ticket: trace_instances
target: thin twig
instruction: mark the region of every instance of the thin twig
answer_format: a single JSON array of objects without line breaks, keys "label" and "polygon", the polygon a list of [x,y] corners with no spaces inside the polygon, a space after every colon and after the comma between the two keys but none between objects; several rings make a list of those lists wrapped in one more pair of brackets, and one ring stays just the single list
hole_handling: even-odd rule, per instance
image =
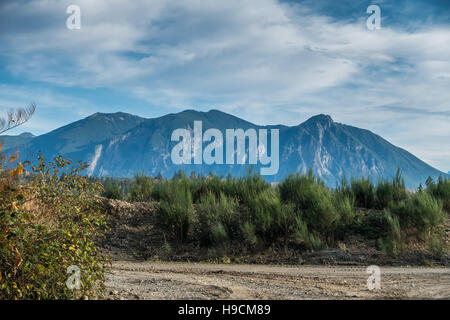
[{"label": "thin twig", "polygon": [[15,110],[8,111],[6,118],[0,118],[0,134],[1,134],[18,126],[23,124],[29,120],[32,116],[36,110],[36,106],[34,102],[28,106],[24,108],[19,108]]}]

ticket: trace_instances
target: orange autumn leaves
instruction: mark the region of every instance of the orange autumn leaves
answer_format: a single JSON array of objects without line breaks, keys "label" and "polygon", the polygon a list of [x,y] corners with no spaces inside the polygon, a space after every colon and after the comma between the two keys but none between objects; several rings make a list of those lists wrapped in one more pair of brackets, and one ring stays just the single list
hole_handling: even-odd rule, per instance
[{"label": "orange autumn leaves", "polygon": [[24,164],[20,163],[19,164],[15,169],[11,170],[11,176],[14,177],[23,173],[23,165]]},{"label": "orange autumn leaves", "polygon": [[[19,153],[13,156],[8,156],[1,154],[3,146],[0,142],[0,190],[11,187],[11,180],[17,178],[21,175],[26,172],[25,167],[26,164],[30,162],[27,161],[23,162],[23,163],[19,161],[20,157]],[[11,201],[11,211],[13,212],[19,210],[17,203],[15,201]]]},{"label": "orange autumn leaves", "polygon": [[[0,174],[4,172],[5,171],[9,171],[9,173],[11,177],[15,177],[20,175],[24,173],[25,170],[24,167],[27,163],[30,163],[27,161],[23,162],[19,162],[20,158],[19,152],[18,154],[14,156],[10,156],[8,160],[6,162],[7,156],[3,155],[0,155],[0,165],[1,163],[0,170]],[[10,163],[18,162],[17,163],[15,168],[8,168],[5,162]],[[1,154],[3,147],[0,143],[0,154]]]}]

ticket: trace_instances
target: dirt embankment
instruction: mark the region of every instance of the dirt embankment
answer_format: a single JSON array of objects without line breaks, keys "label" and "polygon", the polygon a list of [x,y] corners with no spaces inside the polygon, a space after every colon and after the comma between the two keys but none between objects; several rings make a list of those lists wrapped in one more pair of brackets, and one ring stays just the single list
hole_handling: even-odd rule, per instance
[{"label": "dirt embankment", "polygon": [[[191,241],[185,244],[174,244],[163,237],[156,225],[157,202],[139,203],[130,203],[122,201],[104,199],[105,208],[110,218],[111,231],[103,244],[109,255],[115,260],[194,262],[276,264],[285,264],[342,265],[365,266],[373,264],[399,266],[411,265],[420,266],[450,266],[450,257],[448,253],[437,259],[428,252],[422,244],[415,244],[395,258],[383,255],[377,248],[377,239],[369,240],[355,234],[350,234],[337,243],[335,247],[313,252],[302,251],[294,247],[286,249],[281,247],[273,247],[262,250],[254,250],[243,248],[240,242],[232,243],[225,252],[215,252],[201,247],[198,241]],[[447,241],[450,245],[450,219],[446,227]]]}]

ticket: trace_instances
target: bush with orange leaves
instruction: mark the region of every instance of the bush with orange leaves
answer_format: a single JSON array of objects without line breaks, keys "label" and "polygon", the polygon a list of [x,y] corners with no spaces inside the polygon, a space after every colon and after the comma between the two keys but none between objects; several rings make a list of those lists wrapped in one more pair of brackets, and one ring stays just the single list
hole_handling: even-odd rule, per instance
[{"label": "bush with orange leaves", "polygon": [[[96,195],[102,191],[102,185],[90,181],[79,173],[86,168],[85,164],[76,164],[58,157],[48,164],[40,156],[36,167],[29,163],[21,163],[18,155],[10,157],[0,156],[0,299],[76,299],[86,295],[93,298],[103,289],[104,275],[108,262],[107,258],[99,252],[95,244],[96,239],[104,234],[106,227],[105,217],[101,212],[100,201]],[[80,269],[80,284],[79,289],[70,286],[71,276],[67,269],[73,265]]]}]

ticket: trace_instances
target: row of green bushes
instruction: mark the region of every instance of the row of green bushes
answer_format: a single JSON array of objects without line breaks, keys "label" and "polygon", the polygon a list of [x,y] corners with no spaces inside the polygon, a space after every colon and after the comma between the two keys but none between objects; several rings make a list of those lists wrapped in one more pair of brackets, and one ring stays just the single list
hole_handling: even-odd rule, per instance
[{"label": "row of green bushes", "polygon": [[364,177],[357,179],[352,179],[350,185],[344,178],[341,183],[337,188],[346,195],[352,198],[356,207],[368,209],[378,209],[382,210],[389,207],[393,204],[407,199],[408,193],[399,169],[392,181],[384,180],[379,181],[375,186],[369,178]]},{"label": "row of green bushes", "polygon": [[[181,172],[169,180],[154,179],[142,175],[129,182],[129,198],[138,201],[147,201],[151,199],[161,202],[158,217],[159,226],[167,238],[179,243],[197,239],[204,247],[225,250],[234,242],[246,244],[250,248],[262,248],[274,245],[295,246],[301,249],[317,249],[332,245],[349,232],[357,232],[371,239],[378,239],[378,246],[387,254],[398,254],[412,238],[428,242],[430,250],[437,255],[442,251],[444,246],[442,225],[446,218],[449,210],[448,204],[450,197],[450,180],[440,178],[436,183],[429,181],[425,190],[421,186],[417,192],[407,191],[399,170],[392,181],[382,181],[375,185],[368,178],[352,179],[349,184],[345,179],[337,188],[330,189],[310,171],[307,175],[295,174],[288,176],[275,189],[260,176],[250,172],[246,177],[222,179],[216,176],[200,177],[193,175],[189,178]],[[111,189],[105,184],[105,190]]]},{"label": "row of green bushes", "polygon": [[153,188],[155,184],[155,181],[159,181],[159,179],[150,177],[143,174],[138,174],[133,179],[127,178],[98,177],[90,177],[89,182],[96,182],[100,183],[104,186],[104,190],[101,195],[107,198],[132,202],[142,202],[151,201]]}]

